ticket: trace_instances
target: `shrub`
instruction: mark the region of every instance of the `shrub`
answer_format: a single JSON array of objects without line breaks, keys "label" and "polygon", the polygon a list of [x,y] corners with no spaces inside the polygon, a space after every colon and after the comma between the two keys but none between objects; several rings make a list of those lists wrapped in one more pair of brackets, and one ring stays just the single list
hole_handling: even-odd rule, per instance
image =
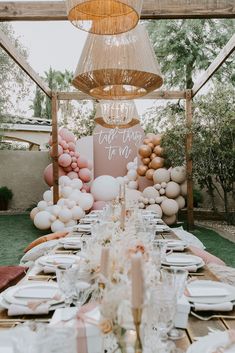
[{"label": "shrub", "polygon": [[13,197],[13,192],[8,187],[4,186],[0,188],[0,210],[7,210],[8,208],[9,202]]}]

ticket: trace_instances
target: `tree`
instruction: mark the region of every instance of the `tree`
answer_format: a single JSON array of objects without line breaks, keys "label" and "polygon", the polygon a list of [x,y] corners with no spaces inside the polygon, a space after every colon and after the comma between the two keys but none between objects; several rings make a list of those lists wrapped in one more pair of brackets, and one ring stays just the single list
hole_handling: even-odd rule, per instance
[{"label": "tree", "polygon": [[[162,71],[165,78],[165,87],[169,88],[176,87],[181,89],[192,88],[194,83],[194,78],[200,70],[206,69],[222,48],[228,41],[234,33],[235,27],[235,22],[231,19],[196,19],[192,20],[175,20],[153,21],[148,21],[147,26],[148,31],[153,44],[156,55],[161,66]],[[235,64],[230,58],[224,66],[223,75],[222,77],[219,72],[216,77],[223,81],[227,76],[235,85]]]}]

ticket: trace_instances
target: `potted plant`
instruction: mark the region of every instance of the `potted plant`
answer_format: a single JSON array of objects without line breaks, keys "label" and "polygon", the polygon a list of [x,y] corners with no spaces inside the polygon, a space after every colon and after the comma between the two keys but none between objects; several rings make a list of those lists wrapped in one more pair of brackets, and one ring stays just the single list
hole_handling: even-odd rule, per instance
[{"label": "potted plant", "polygon": [[8,187],[4,186],[0,188],[0,210],[7,210],[8,208],[9,202],[12,198],[13,196],[13,192]]}]

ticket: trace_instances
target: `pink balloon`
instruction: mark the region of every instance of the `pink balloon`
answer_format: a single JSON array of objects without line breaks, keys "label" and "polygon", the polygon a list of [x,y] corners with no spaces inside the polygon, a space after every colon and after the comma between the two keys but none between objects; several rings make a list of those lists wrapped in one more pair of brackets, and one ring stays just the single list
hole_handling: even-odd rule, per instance
[{"label": "pink balloon", "polygon": [[69,153],[71,157],[73,157],[75,153],[72,151],[69,152]]},{"label": "pink balloon", "polygon": [[67,167],[71,164],[71,160],[72,160],[70,155],[66,153],[63,153],[60,157],[59,155],[58,161],[59,165],[63,167]]},{"label": "pink balloon", "polygon": [[77,159],[77,161],[78,167],[81,168],[87,168],[88,166],[88,162],[86,158],[81,156]]},{"label": "pink balloon", "polygon": [[64,153],[70,154],[69,153],[69,149],[64,149]]},{"label": "pink balloon", "polygon": [[93,203],[92,210],[102,210],[106,205],[107,204],[103,201],[96,201]]},{"label": "pink balloon", "polygon": [[64,128],[60,128],[59,130],[59,134],[65,141],[65,137],[68,132],[68,129]]},{"label": "pink balloon", "polygon": [[65,173],[66,171],[67,173],[72,171],[72,167],[70,166],[66,167],[64,169]]},{"label": "pink balloon", "polygon": [[61,143],[60,143],[63,148],[66,149],[67,144],[65,140],[62,140]]},{"label": "pink balloon", "polygon": [[71,151],[75,151],[75,143],[73,142],[68,142],[68,147]]},{"label": "pink balloon", "polygon": [[77,163],[75,162],[74,161],[71,165],[71,166],[73,169],[77,168]]},{"label": "pink balloon", "polygon": [[92,170],[93,168],[93,162],[89,160],[88,163],[88,169]]},{"label": "pink balloon", "polygon": [[75,157],[78,158],[80,157],[80,153],[79,152],[75,152]]},{"label": "pink balloon", "polygon": [[83,184],[83,189],[87,191],[85,192],[88,192],[89,194],[90,190],[90,186],[87,184]]},{"label": "pink balloon", "polygon": [[77,163],[77,158],[73,156],[72,158],[72,162],[75,163]]},{"label": "pink balloon", "polygon": [[[52,164],[50,164],[45,168],[44,172],[44,176],[43,174],[45,182],[50,186],[54,185],[53,184],[53,168]],[[63,169],[59,166],[59,177],[65,175],[65,173]]]},{"label": "pink balloon", "polygon": [[74,144],[75,140],[75,136],[72,132],[68,131],[66,134],[66,136],[64,137],[67,143],[68,142],[73,142]]},{"label": "pink balloon", "polygon": [[[63,149],[61,145],[58,145],[58,154],[59,156],[63,154]],[[51,147],[50,154],[52,158],[53,156],[53,152],[52,154],[53,149]]]},{"label": "pink balloon", "polygon": [[77,167],[73,170],[78,173],[80,169],[78,168],[80,167]]},{"label": "pink balloon", "polygon": [[84,168],[80,169],[79,173],[79,177],[82,181],[87,182],[89,182],[91,180],[92,176],[92,175],[91,171],[87,168]]},{"label": "pink balloon", "polygon": [[78,174],[76,172],[72,171],[67,174],[67,175],[70,179],[74,179],[78,178]]}]

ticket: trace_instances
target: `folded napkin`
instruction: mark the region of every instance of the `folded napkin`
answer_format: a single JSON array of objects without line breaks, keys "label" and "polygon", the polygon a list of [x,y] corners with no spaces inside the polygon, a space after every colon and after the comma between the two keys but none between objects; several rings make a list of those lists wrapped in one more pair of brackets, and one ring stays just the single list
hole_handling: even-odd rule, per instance
[{"label": "folded napkin", "polygon": [[224,303],[212,304],[207,304],[197,303],[193,303],[195,312],[196,311],[229,311],[233,310],[233,303],[231,302],[222,302]]},{"label": "folded napkin", "polygon": [[27,315],[35,315],[44,314],[48,314],[50,307],[51,306],[47,303],[43,303],[37,306],[38,307],[30,308],[29,306],[16,304],[11,304],[8,309],[8,316]]},{"label": "folded napkin", "polygon": [[69,243],[65,244],[67,243],[63,244],[64,249],[73,249],[77,250],[81,249],[81,245],[79,244],[70,243],[69,245]]}]

